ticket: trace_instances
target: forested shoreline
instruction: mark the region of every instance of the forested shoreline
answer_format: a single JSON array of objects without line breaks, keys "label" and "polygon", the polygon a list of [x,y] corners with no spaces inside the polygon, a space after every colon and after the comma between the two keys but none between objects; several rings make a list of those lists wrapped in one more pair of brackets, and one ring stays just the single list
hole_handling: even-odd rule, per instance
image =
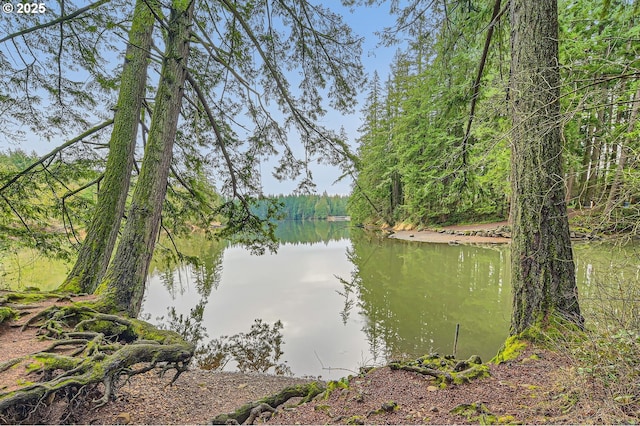
[{"label": "forested shoreline", "polygon": [[[360,222],[411,223],[416,225],[508,219],[511,201],[509,151],[512,138],[509,116],[509,24],[504,9],[495,11],[489,1],[455,5],[446,12],[447,17],[437,25],[413,28],[408,48],[397,52],[387,80],[382,82],[376,73],[369,83],[359,142],[357,176],[349,206],[353,219]],[[630,231],[638,220],[639,199],[637,142],[640,125],[636,125],[640,99],[637,67],[630,66],[638,58],[638,2],[583,0],[561,0],[558,4],[562,154],[568,207],[575,209],[594,209],[603,215],[593,222],[602,221],[602,229]]]},{"label": "forested shoreline", "polygon": [[[54,148],[40,156],[17,149],[0,155],[0,249],[33,248],[47,256],[73,260],[73,265],[53,292],[0,290],[0,332],[11,331],[11,351],[0,366],[11,385],[0,389],[0,423],[43,422],[38,413],[66,397],[68,401],[61,409],[69,419],[80,400],[104,406],[115,401],[121,381],[154,370],[174,370],[173,384],[198,356],[193,336],[202,330],[187,320],[174,332],[139,320],[152,258],[162,240],[169,258],[184,265],[200,263],[199,257],[181,254],[176,241],[198,229],[210,238],[238,245],[257,255],[278,251],[278,219],[311,220],[349,215],[357,225],[419,227],[467,222],[509,221],[512,311],[508,335],[493,363],[537,361],[537,347],[570,355],[571,377],[594,385],[582,399],[597,395],[610,414],[602,418],[622,423],[640,414],[637,258],[628,260],[636,272],[632,279],[606,280],[598,308],[586,312],[579,299],[568,211],[578,212],[571,219],[583,234],[620,233],[637,237],[640,226],[639,122],[640,96],[640,0],[424,0],[406,1],[343,0],[341,4],[308,0],[169,0],[97,0],[91,3],[69,0],[45,3],[3,4],[0,38],[0,134],[6,147],[52,140]],[[414,361],[390,364],[393,369],[433,377],[436,391],[486,378],[490,368],[478,360],[425,355]],[[363,37],[354,31],[344,8],[389,7],[381,17],[390,20],[375,33],[379,44],[398,48],[385,81],[375,69],[367,76]],[[348,197],[317,193],[311,163],[335,166],[341,179],[351,179],[352,191]],[[328,112],[346,117],[355,112],[361,93],[366,93],[359,137],[354,142]],[[262,173],[295,184],[294,195],[267,196]],[[369,416],[396,412],[398,403],[372,407],[365,418],[330,417],[335,421],[362,425]],[[467,420],[488,420],[487,411],[475,403]],[[326,393],[348,389],[348,379],[329,383]],[[246,405],[242,415],[215,417],[212,422],[248,418]],[[347,297],[355,284],[337,276]],[[424,304],[420,326],[428,327],[429,308]],[[320,391],[314,384],[312,392],[296,392],[307,401]],[[472,295],[459,305],[477,310]],[[325,240],[342,235],[325,227]],[[394,282],[384,288],[384,294],[406,283]],[[562,393],[570,410],[575,397]]]},{"label": "forested shoreline", "polygon": [[[332,216],[348,217],[347,205],[349,196],[343,195],[329,195],[325,190],[322,194],[313,193],[307,194],[269,195],[256,201],[251,210],[255,215],[267,219],[269,206],[275,203],[278,218],[288,220],[322,220]],[[28,153],[20,149],[0,151],[0,172],[8,174],[17,174],[38,160],[38,155],[34,152]],[[98,176],[98,171],[89,167],[84,171],[88,175]],[[90,194],[84,194],[83,201],[90,204],[94,202]],[[219,196],[211,188],[212,202]],[[71,185],[80,186],[82,180],[71,182]]]}]

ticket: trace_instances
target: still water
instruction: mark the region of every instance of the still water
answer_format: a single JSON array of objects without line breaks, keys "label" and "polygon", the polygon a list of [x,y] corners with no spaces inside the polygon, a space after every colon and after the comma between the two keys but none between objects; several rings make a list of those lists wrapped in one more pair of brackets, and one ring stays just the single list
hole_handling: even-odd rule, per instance
[{"label": "still water", "polygon": [[[274,372],[275,368],[295,374],[335,379],[356,371],[360,366],[380,364],[392,359],[434,352],[449,354],[453,352],[456,324],[461,325],[456,354],[460,359],[476,354],[487,360],[494,356],[508,334],[511,298],[510,290],[509,251],[507,246],[475,246],[420,243],[390,239],[350,227],[348,222],[308,222],[290,221],[280,223],[278,234],[281,244],[277,254],[253,255],[243,248],[195,235],[177,243],[184,254],[199,257],[202,261],[195,265],[166,262],[156,250],[141,317],[161,326],[190,331],[190,336],[200,335],[201,354],[223,353],[222,362],[207,364],[233,370],[250,364],[254,371]],[[627,311],[632,319],[640,315],[637,304],[624,306],[638,297],[626,295],[640,283],[639,244],[622,247],[599,243],[574,244],[581,307],[587,321],[596,321],[596,311],[606,305],[618,316]],[[0,288],[21,289],[34,284],[44,290],[56,288],[68,272],[71,265],[32,253],[12,252],[0,255]]]},{"label": "still water", "polygon": [[195,306],[203,307],[202,322],[210,339],[248,332],[256,318],[271,324],[281,320],[282,345],[280,362],[285,362],[293,374],[338,378],[365,365],[379,364],[395,357],[414,356],[432,352],[452,353],[456,324],[461,324],[456,355],[462,359],[476,353],[487,361],[495,354],[507,335],[510,315],[510,298],[508,249],[504,246],[485,247],[407,242],[387,239],[349,227],[347,222],[281,222],[278,235],[282,243],[277,254],[254,256],[241,247],[227,246],[197,238],[190,239],[186,252],[205,254],[205,262],[197,267],[156,267],[150,277],[142,315],[154,323],[168,322],[170,307],[186,317]]}]

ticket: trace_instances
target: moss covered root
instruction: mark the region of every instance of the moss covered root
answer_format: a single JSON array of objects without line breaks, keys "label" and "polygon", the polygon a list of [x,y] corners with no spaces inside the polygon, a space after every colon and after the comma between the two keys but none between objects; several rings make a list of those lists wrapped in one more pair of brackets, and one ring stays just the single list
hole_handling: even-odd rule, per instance
[{"label": "moss covered root", "polygon": [[261,413],[265,411],[275,412],[277,407],[283,404],[293,397],[302,397],[300,404],[311,401],[315,397],[326,390],[319,382],[312,382],[307,384],[288,387],[274,395],[266,397],[256,401],[245,404],[233,412],[225,414],[220,414],[211,419],[210,424],[244,424],[242,423],[252,424],[256,417]]},{"label": "moss covered root", "polygon": [[388,365],[393,370],[404,370],[430,376],[435,379],[435,383],[444,386],[451,384],[459,384],[466,383],[472,380],[487,377],[491,374],[487,365],[483,364],[479,356],[475,355],[466,360],[457,360],[449,356],[442,357],[436,353],[430,355],[426,355],[415,360],[403,362],[393,362]]},{"label": "moss covered root", "polygon": [[[0,367],[0,372],[21,365],[28,376],[34,376],[33,380],[25,380],[12,386],[11,391],[0,392],[0,423],[14,423],[26,421],[37,424],[36,408],[46,406],[59,392],[74,395],[82,390],[99,389],[98,385],[103,385],[102,396],[95,401],[97,405],[102,405],[115,397],[120,379],[142,373],[157,368],[163,371],[176,370],[171,384],[186,370],[195,350],[192,344],[187,343],[175,332],[158,329],[146,322],[111,313],[100,312],[90,303],[77,302],[61,306],[54,305],[40,311],[23,324],[22,329],[37,328],[39,333],[51,340],[50,345],[41,352],[5,362]],[[21,296],[20,300],[30,299]]]}]

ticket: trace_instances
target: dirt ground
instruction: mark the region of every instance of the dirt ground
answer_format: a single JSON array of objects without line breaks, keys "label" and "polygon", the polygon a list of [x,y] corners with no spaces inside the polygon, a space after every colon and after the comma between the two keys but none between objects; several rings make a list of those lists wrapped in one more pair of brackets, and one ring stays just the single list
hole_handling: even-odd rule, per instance
[{"label": "dirt ground", "polygon": [[[405,371],[393,371],[387,367],[375,369],[367,374],[351,378],[348,389],[336,389],[326,400],[322,397],[297,407],[282,407],[265,423],[276,424],[474,424],[496,422],[503,424],[558,424],[611,423],[613,419],[600,417],[597,401],[585,401],[577,398],[581,390],[566,383],[566,376],[571,368],[567,359],[553,352],[531,349],[514,362],[491,366],[491,377],[462,385],[452,385],[440,390],[427,376]],[[159,378],[152,373],[136,377],[120,390],[120,397],[114,402],[94,411],[87,410],[74,419],[79,423],[102,424],[128,423],[135,424],[204,424],[217,414],[232,411],[244,403],[275,392],[280,388],[300,380],[290,378],[232,373],[216,373],[194,370],[183,375],[173,387],[166,387],[168,380]],[[388,411],[381,409],[385,403],[394,407]],[[460,413],[454,412],[457,406],[463,408]]]}]

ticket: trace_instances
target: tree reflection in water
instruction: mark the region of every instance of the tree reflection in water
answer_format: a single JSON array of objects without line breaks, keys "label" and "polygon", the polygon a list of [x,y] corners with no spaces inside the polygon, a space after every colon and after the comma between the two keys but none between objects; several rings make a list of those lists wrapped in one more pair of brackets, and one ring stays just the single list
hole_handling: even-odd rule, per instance
[{"label": "tree reflection in water", "polygon": [[248,332],[243,332],[230,336],[222,336],[207,342],[208,336],[203,320],[206,305],[210,298],[212,289],[218,289],[222,268],[222,254],[229,243],[218,241],[209,241],[204,246],[199,239],[190,238],[178,241],[182,251],[178,258],[169,256],[163,257],[158,256],[155,266],[165,287],[174,295],[183,293],[185,280],[181,279],[179,266],[183,266],[195,280],[195,284],[200,300],[190,311],[188,315],[178,314],[175,307],[168,307],[166,317],[157,318],[158,327],[177,331],[184,339],[196,345],[195,360],[197,367],[208,370],[222,370],[231,362],[235,363],[237,371],[244,372],[272,373],[279,375],[292,375],[291,369],[284,363],[280,361],[283,355],[282,346],[284,344],[282,331],[283,325],[279,320],[270,325],[259,319],[255,319]]},{"label": "tree reflection in water", "polygon": [[284,353],[281,348],[284,343],[282,334],[283,324],[279,320],[271,325],[256,318],[247,333],[242,332],[231,336],[222,336],[204,343],[208,336],[202,322],[204,310],[204,303],[200,302],[190,312],[188,316],[182,314],[178,315],[173,307],[169,308],[167,324],[160,327],[175,331],[188,341],[196,345],[195,362],[200,369],[221,371],[231,361],[235,362],[237,371],[243,372],[272,373],[278,375],[292,375],[291,369],[286,364],[280,361]]},{"label": "tree reflection in water", "polygon": [[291,369],[284,363],[279,362],[283,354],[282,347],[284,343],[282,332],[283,325],[279,320],[271,325],[256,318],[248,333],[241,333],[231,336],[223,336],[210,342],[206,347],[206,355],[198,360],[199,367],[205,369],[222,369],[231,360],[235,361],[240,372],[253,372],[264,373],[271,372],[277,375],[292,375]]}]

